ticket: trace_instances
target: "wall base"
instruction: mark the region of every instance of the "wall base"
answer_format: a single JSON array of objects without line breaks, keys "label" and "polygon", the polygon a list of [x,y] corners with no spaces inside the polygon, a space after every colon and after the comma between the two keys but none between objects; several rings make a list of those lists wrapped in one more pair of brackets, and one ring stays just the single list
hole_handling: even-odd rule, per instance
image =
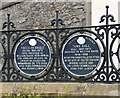
[{"label": "wall base", "polygon": [[27,83],[23,82],[25,83],[0,83],[1,90],[0,95],[3,96],[14,94],[17,94],[18,96],[22,94],[33,95],[44,95],[48,96],[55,95],[74,96],[120,96],[120,84],[110,84],[94,83],[95,84],[89,83],[37,83],[33,82]]}]

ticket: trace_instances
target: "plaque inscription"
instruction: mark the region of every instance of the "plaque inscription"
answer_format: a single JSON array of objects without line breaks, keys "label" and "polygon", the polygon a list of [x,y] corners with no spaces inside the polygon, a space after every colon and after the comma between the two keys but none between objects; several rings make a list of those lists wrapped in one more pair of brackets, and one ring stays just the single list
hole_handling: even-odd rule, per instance
[{"label": "plaque inscription", "polygon": [[73,75],[78,76],[85,76],[89,75],[96,69],[99,64],[101,56],[101,54],[100,49],[98,45],[90,36],[84,35],[78,35],[74,36],[67,40],[63,46],[62,53],[62,59],[63,65],[66,70]]},{"label": "plaque inscription", "polygon": [[17,70],[18,68],[23,74],[28,75],[36,75],[40,74],[44,71],[46,70],[50,63],[51,55],[50,48],[49,46],[44,39],[39,37],[34,36],[30,36],[23,39],[23,40],[18,43],[16,47],[14,56],[16,65],[17,66]]}]

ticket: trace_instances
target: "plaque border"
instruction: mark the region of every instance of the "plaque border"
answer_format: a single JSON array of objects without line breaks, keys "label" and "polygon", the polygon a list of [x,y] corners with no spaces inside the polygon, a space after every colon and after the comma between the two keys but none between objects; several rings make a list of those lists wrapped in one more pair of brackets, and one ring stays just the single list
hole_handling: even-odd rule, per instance
[{"label": "plaque border", "polygon": [[[61,54],[62,58],[61,56],[62,64],[63,68],[66,70],[69,75],[74,77],[77,78],[83,78],[81,77],[85,78],[88,78],[94,75],[95,74],[96,74],[95,70],[97,69],[97,70],[103,65],[100,64],[102,56],[101,55],[102,52],[101,51],[100,46],[90,35],[86,34],[82,34],[78,32],[76,32],[72,34],[66,38],[63,45],[62,46],[62,53]],[[97,45],[100,51],[100,59],[98,63],[96,68],[94,70],[87,74],[83,75],[78,75],[71,72],[66,66],[63,59],[63,52],[67,43],[74,37],[80,36],[81,35],[86,36],[92,39]],[[82,30],[84,31],[81,32],[88,32],[89,34],[89,31]]]},{"label": "plaque border", "polygon": [[[47,37],[41,34],[36,32],[37,33],[34,32],[32,33],[28,33],[22,36],[18,39],[14,45],[13,50],[12,48],[13,58],[14,58],[12,62],[16,70],[21,76],[29,79],[33,78],[38,79],[36,78],[40,78],[44,76],[49,72],[52,67],[54,63],[54,56],[51,55],[54,55],[54,51],[53,46],[49,40],[48,41]],[[19,68],[17,62],[16,63],[16,58],[15,57],[17,48],[21,43],[22,42],[26,39],[29,38],[31,37],[35,37],[43,41],[47,46],[49,50],[50,55],[49,58],[50,56],[49,61],[45,69],[44,69],[38,73],[36,74],[30,74],[26,73]]]}]

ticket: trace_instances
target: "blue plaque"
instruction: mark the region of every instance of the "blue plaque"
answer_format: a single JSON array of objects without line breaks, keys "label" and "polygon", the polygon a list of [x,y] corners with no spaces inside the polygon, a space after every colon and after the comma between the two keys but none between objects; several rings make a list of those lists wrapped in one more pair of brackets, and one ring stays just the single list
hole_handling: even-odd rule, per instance
[{"label": "blue plaque", "polygon": [[34,36],[28,36],[26,37],[21,40],[20,41],[16,46],[14,55],[15,64],[18,70],[23,74],[29,76],[33,76],[40,75],[46,72],[49,67],[50,67],[51,57],[51,53],[52,51],[50,50],[50,46],[45,39],[40,37]]},{"label": "blue plaque", "polygon": [[101,52],[99,47],[95,40],[90,37],[91,36],[79,34],[77,35],[75,35],[71,37],[66,40],[64,46],[63,44],[62,53],[62,58],[63,66],[65,69],[66,70],[71,74],[75,76],[79,76],[77,77],[83,76],[87,76],[91,75],[94,71],[99,65],[101,57]]}]

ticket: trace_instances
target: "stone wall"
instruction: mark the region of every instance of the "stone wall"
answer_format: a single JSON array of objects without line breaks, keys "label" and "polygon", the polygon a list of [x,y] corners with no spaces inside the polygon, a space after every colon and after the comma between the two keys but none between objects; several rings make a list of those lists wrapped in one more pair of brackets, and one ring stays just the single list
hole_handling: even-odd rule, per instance
[{"label": "stone wall", "polygon": [[81,26],[86,24],[86,9],[85,2],[21,2],[23,3],[16,4],[0,11],[2,11],[3,18],[2,16],[3,23],[6,19],[6,14],[11,14],[11,22],[12,20],[15,24],[17,28],[15,29],[27,29],[44,28],[51,28],[50,24],[52,19],[55,18],[55,11],[58,10],[59,12],[59,17],[63,19],[66,26],[66,27],[75,26]]},{"label": "stone wall", "polygon": [[[2,94],[4,96],[9,96],[13,94],[14,95],[18,96],[23,95],[34,96],[100,96],[98,97],[97,98],[102,98],[104,97],[102,96],[107,96],[103,98],[118,98],[119,98],[120,94],[119,88],[120,86],[119,84],[108,84],[98,83],[94,84],[88,83],[8,83],[4,83],[1,85],[0,83],[0,87],[1,86],[3,91]],[[56,97],[59,98],[64,98],[62,97]],[[90,97],[91,98],[95,98],[97,97]],[[51,98],[53,97],[49,97]],[[70,97],[66,97],[68,98]],[[76,97],[78,98],[80,97]],[[83,98],[85,97],[81,97]],[[86,97],[88,98],[90,98],[88,97]],[[7,88],[9,89],[6,89]]]}]

